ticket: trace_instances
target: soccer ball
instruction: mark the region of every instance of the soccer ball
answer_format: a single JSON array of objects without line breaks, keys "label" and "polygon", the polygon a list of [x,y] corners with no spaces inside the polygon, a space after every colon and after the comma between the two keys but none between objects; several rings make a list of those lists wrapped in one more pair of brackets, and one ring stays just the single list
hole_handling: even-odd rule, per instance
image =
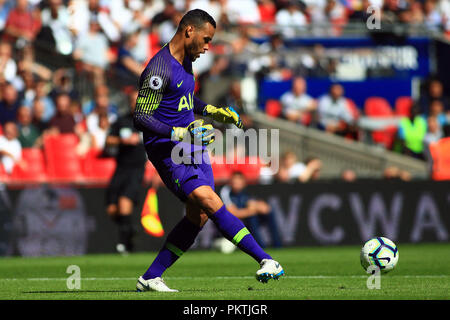
[{"label": "soccer ball", "polygon": [[365,243],[361,250],[360,257],[361,265],[367,272],[367,268],[372,265],[379,267],[382,273],[386,273],[394,269],[398,261],[399,257],[399,253],[397,247],[394,242],[384,237],[377,237],[369,240]]}]

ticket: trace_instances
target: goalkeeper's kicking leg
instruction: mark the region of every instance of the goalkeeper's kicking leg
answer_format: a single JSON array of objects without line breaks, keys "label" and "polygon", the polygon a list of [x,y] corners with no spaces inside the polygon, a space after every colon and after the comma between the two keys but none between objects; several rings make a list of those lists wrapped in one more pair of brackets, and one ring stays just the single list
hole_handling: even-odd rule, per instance
[{"label": "goalkeeper's kicking leg", "polygon": [[150,290],[159,291],[177,291],[168,288],[163,281],[161,277],[164,271],[168,268],[191,246],[202,227],[206,222],[208,218],[212,220],[223,235],[243,251],[251,256],[260,264],[260,268],[256,273],[257,281],[266,282],[271,278],[277,279],[284,274],[283,268],[266,253],[263,250],[257,243],[241,221],[229,212],[219,197],[210,186],[200,186],[189,195],[187,201],[187,214],[175,227],[168,236],[165,244],[152,264],[145,274],[139,278],[137,285],[138,291]]}]

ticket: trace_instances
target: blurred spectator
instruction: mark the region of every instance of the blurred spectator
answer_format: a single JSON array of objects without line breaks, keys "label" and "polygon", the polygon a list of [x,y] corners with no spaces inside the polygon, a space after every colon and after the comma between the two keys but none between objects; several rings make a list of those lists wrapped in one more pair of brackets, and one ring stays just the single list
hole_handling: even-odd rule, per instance
[{"label": "blurred spectator", "polygon": [[21,106],[18,110],[17,114],[18,134],[19,132],[18,139],[23,149],[24,148],[39,147],[41,142],[39,138],[40,138],[41,134],[40,130],[32,123],[33,118],[32,117],[32,113],[30,108],[25,106]]},{"label": "blurred spectator", "polygon": [[155,15],[163,11],[165,6],[164,0],[143,0],[143,6],[142,11],[141,9],[143,20],[144,26],[147,26],[151,24],[153,19]]},{"label": "blurred spectator", "polygon": [[263,162],[259,173],[259,183],[265,185],[273,183],[274,178],[276,174],[272,168],[271,167],[272,162],[266,163]]},{"label": "blurred spectator", "polygon": [[231,79],[229,72],[229,58],[223,55],[216,55],[214,59],[212,66],[204,73],[199,76],[198,79],[200,86],[198,94],[203,101],[208,101],[209,104],[215,105],[219,105],[220,100],[223,96],[227,95],[230,85]]},{"label": "blurred spectator", "polygon": [[325,48],[320,44],[316,44],[311,48],[312,50],[303,55],[301,59],[298,64],[294,66],[294,73],[299,74],[307,75],[308,77],[312,77],[321,78],[328,77],[335,73],[335,67],[333,64],[333,59],[329,57],[326,53]]},{"label": "blurred spectator", "polygon": [[[89,114],[95,109],[97,97],[104,96],[110,97],[109,96],[109,90],[108,86],[104,85],[100,85],[95,87],[94,92],[94,98],[83,103],[82,108],[83,114],[87,115]],[[117,115],[118,113],[117,106],[112,103],[109,103],[108,107],[108,111]]]},{"label": "blurred spectator", "polygon": [[267,54],[268,53],[274,53],[279,54],[282,52],[279,52],[286,49],[283,38],[282,38],[281,34],[277,33],[273,33],[275,34],[270,35],[269,41],[264,43],[260,45],[259,50],[260,48],[260,52]]},{"label": "blurred spectator", "polygon": [[53,38],[55,42],[57,52],[63,55],[67,55],[71,54],[73,50],[72,35],[69,29],[70,27],[70,13],[66,6],[64,6],[62,0],[48,0],[48,7],[44,8],[41,13],[42,26],[50,28]]},{"label": "blurred spectator", "polygon": [[426,27],[430,30],[437,31],[439,31],[440,27],[442,24],[442,17],[436,7],[436,1],[434,0],[425,0],[423,5],[424,19],[424,23]]},{"label": "blurred spectator", "polygon": [[277,10],[274,1],[268,0],[259,0],[258,3],[258,8],[261,20],[262,23],[266,23],[270,24],[275,23],[275,17]]},{"label": "blurred spectator", "polygon": [[129,97],[129,111],[118,119],[111,127],[110,133],[106,139],[106,145],[109,147],[117,147],[116,161],[117,165],[109,186],[107,190],[107,212],[113,221],[117,224],[119,233],[119,242],[116,248],[119,253],[129,252],[133,250],[133,236],[134,232],[133,227],[132,217],[144,176],[145,170],[145,166],[147,159],[141,133],[135,127],[133,123],[133,114],[135,109],[138,90],[133,90]]},{"label": "blurred spectator", "polygon": [[309,160],[305,163],[299,162],[295,153],[289,151],[284,153],[281,159],[279,170],[275,178],[280,182],[306,182],[314,178],[318,178],[318,173],[321,169],[323,163],[318,159],[314,158]]},{"label": "blurred spectator", "polygon": [[392,24],[396,22],[399,22],[399,15],[401,11],[401,10],[398,5],[398,1],[396,0],[384,0],[383,2],[382,13],[381,18],[382,16],[382,22],[388,24]]},{"label": "blurred spectator", "polygon": [[327,19],[332,26],[330,30],[332,35],[340,35],[342,27],[347,23],[347,12],[345,8],[342,3],[336,0],[327,0],[327,3],[324,9],[324,13]]},{"label": "blurred spectator", "polygon": [[[139,29],[135,32],[137,32],[137,38],[138,38],[136,46],[130,50],[132,56],[139,64],[146,65],[153,55],[160,49],[158,37],[154,31],[151,35],[146,29]],[[114,61],[116,58],[114,56]]]},{"label": "blurred spectator", "polygon": [[249,29],[245,27],[241,27],[238,34],[236,38],[231,41],[232,57],[230,61],[230,70],[234,76],[244,76],[246,73],[249,66],[250,61],[254,59],[258,55],[260,50],[258,45],[252,41],[249,33]]},{"label": "blurred spectator", "polygon": [[35,86],[36,88],[35,80],[31,72],[27,71],[24,71],[21,75],[23,82],[23,88],[21,85],[21,90],[20,88],[22,99],[21,104],[24,105],[29,106],[33,103],[32,102],[35,97]]},{"label": "blurred spectator", "polygon": [[356,181],[357,177],[355,171],[351,169],[346,169],[342,171],[341,176],[341,180],[345,182],[352,182]]},{"label": "blurred spectator", "polygon": [[248,62],[248,68],[250,72],[255,73],[258,78],[264,77],[269,80],[273,80],[277,81],[290,79],[292,75],[292,68],[287,67],[286,54],[286,48],[282,36],[277,33],[270,35],[270,42],[265,42],[258,47],[258,50]]},{"label": "blurred spectator", "polygon": [[70,22],[70,29],[75,35],[77,37],[87,33],[89,29],[89,23],[93,18],[97,19],[102,30],[108,38],[111,41],[115,42],[120,40],[120,32],[118,28],[111,19],[109,12],[109,8],[105,6],[101,6],[100,0],[71,0],[68,10],[72,12]]},{"label": "blurred spectator", "polygon": [[99,22],[94,18],[92,18],[89,23],[89,30],[87,34],[80,35],[77,41],[76,48],[73,55],[75,60],[79,60],[81,63],[81,67],[83,71],[87,72],[89,76],[93,78],[94,85],[99,85],[105,83],[104,73],[110,59],[108,55],[109,51],[109,47],[108,40],[104,34],[100,30]]},{"label": "blurred spectator", "polygon": [[18,93],[14,86],[10,83],[7,83],[2,86],[1,90],[0,101],[0,124],[3,124],[9,121],[15,121],[16,117],[17,110],[20,105],[20,101]]},{"label": "blurred spectator", "polygon": [[320,126],[324,128],[325,131],[345,136],[352,131],[351,126],[354,120],[353,116],[349,109],[347,100],[344,96],[344,90],[342,86],[338,84],[332,84],[330,88],[329,93],[321,97],[318,102],[318,119]]},{"label": "blurred spectator", "polygon": [[0,0],[0,31],[4,29],[9,13],[13,8],[14,6],[14,1],[12,0]]},{"label": "blurred spectator", "polygon": [[176,13],[177,10],[174,4],[174,1],[170,0],[165,0],[163,9],[155,15],[154,16],[152,20],[152,26],[159,25],[166,20],[170,20],[172,16]]},{"label": "blurred spectator", "polygon": [[19,163],[21,159],[22,148],[18,139],[18,132],[16,124],[13,122],[6,122],[3,126],[3,134],[0,138],[0,159],[6,173],[11,174],[13,169],[14,165]]},{"label": "blurred spectator", "polygon": [[27,42],[32,42],[36,36],[40,29],[41,23],[39,13],[37,10],[32,11],[28,7],[28,0],[17,0],[15,8],[10,11],[7,19],[4,31],[3,40],[16,42],[14,41],[19,40],[19,43],[16,43],[16,46],[21,47],[25,46]]},{"label": "blurred spectator", "polygon": [[440,126],[442,126],[446,125],[449,121],[448,119],[450,116],[447,116],[444,111],[444,106],[442,102],[442,100],[437,99],[430,101],[430,106],[429,111],[430,109],[429,116],[432,117],[436,117]]},{"label": "blurred spectator", "polygon": [[423,150],[424,152],[424,140],[427,130],[427,124],[425,120],[419,113],[419,108],[417,105],[413,105],[410,112],[410,116],[403,118],[400,122],[398,130],[398,134],[403,144],[403,149],[405,154],[415,157],[415,158],[424,159]]},{"label": "blurred spectator", "polygon": [[53,87],[49,94],[54,99],[61,93],[65,93],[69,95],[72,100],[79,99],[79,94],[77,90],[74,86],[73,77],[69,69],[60,68],[53,73],[52,83]]},{"label": "blurred spectator", "polygon": [[408,171],[399,169],[398,167],[394,166],[389,166],[388,168],[387,166],[383,172],[383,177],[385,180],[396,181],[410,181],[411,179],[411,175]]},{"label": "blurred spectator", "polygon": [[246,186],[246,179],[242,172],[234,172],[231,176],[229,184],[223,187],[220,192],[220,196],[227,208],[232,214],[241,219],[246,226],[253,235],[258,243],[261,247],[266,247],[267,245],[261,234],[261,225],[266,224],[270,233],[272,247],[281,247],[281,242],[277,224],[275,218],[274,214],[269,204],[263,200],[252,199],[245,190]]},{"label": "blurred spectator", "polygon": [[5,81],[12,82],[16,76],[17,70],[17,66],[12,56],[12,48],[11,44],[3,40],[0,44],[0,83]]},{"label": "blurred spectator", "polygon": [[56,113],[49,122],[49,126],[51,131],[55,133],[59,133],[63,134],[68,133],[76,133],[76,124],[74,119],[70,111],[70,105],[71,101],[70,96],[64,93],[60,93],[56,98]]},{"label": "blurred spectator", "polygon": [[276,23],[280,28],[281,32],[285,37],[290,38],[294,37],[300,31],[308,24],[305,14],[301,11],[300,2],[296,0],[290,0],[286,8],[279,10],[276,15]]},{"label": "blurred spectator", "polygon": [[188,8],[186,8],[187,10],[200,9],[201,9],[209,13],[213,18],[216,22],[219,22],[223,13],[223,9],[222,4],[220,0],[194,0],[192,1],[191,1]]},{"label": "blurred spectator", "polygon": [[450,159],[450,125],[443,126],[443,138],[436,142],[429,145],[429,159],[428,159],[431,170],[431,178],[434,180],[450,180],[450,165],[449,167]]},{"label": "blurred spectator", "polygon": [[144,18],[142,15],[141,10],[143,9],[143,5],[142,1],[136,0],[111,0],[109,2],[110,16],[115,25],[118,27],[120,33],[125,34],[129,33],[134,32],[143,26],[143,22]]},{"label": "blurred spectator", "polygon": [[313,112],[317,109],[317,102],[310,96],[306,92],[306,80],[302,77],[295,77],[292,82],[292,89],[282,95],[280,99],[282,104],[283,110],[283,114],[288,120],[301,123],[308,126],[311,121]]},{"label": "blurred spectator", "polygon": [[72,99],[70,105],[70,112],[75,121],[76,124],[81,124],[82,126],[85,119],[85,117],[82,111],[82,107],[80,102],[77,100]]},{"label": "blurred spectator", "polygon": [[[231,81],[228,92],[223,96],[219,100],[219,106],[226,107],[230,106],[234,108],[240,116],[243,124],[246,129],[252,126],[252,122],[251,117],[248,116],[245,108],[245,104],[242,98],[241,83],[239,80],[236,79]],[[236,126],[232,125],[228,125],[228,127],[234,130]]]}]

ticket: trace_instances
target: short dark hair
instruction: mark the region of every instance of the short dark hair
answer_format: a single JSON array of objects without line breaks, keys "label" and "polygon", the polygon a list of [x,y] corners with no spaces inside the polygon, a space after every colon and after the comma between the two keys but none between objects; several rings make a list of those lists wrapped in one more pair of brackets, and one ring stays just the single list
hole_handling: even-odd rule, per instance
[{"label": "short dark hair", "polygon": [[195,9],[187,12],[182,18],[179,24],[178,29],[179,31],[183,29],[188,25],[192,25],[197,28],[201,28],[205,23],[210,23],[215,29],[216,27],[216,23],[214,19],[205,11],[200,9]]}]

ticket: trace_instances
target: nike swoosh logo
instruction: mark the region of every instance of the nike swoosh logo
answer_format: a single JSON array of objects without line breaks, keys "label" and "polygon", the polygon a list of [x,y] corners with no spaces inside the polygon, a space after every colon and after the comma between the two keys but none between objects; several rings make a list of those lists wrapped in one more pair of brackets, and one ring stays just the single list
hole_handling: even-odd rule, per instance
[{"label": "nike swoosh logo", "polygon": [[378,258],[378,260],[387,260],[387,263],[389,263],[391,259],[388,257],[380,257],[382,258]]},{"label": "nike swoosh logo", "polygon": [[277,263],[275,266],[277,267],[275,268],[279,268],[280,266],[281,265]]},{"label": "nike swoosh logo", "polygon": [[179,83],[177,83],[177,87],[179,88],[182,84],[184,80]]}]

